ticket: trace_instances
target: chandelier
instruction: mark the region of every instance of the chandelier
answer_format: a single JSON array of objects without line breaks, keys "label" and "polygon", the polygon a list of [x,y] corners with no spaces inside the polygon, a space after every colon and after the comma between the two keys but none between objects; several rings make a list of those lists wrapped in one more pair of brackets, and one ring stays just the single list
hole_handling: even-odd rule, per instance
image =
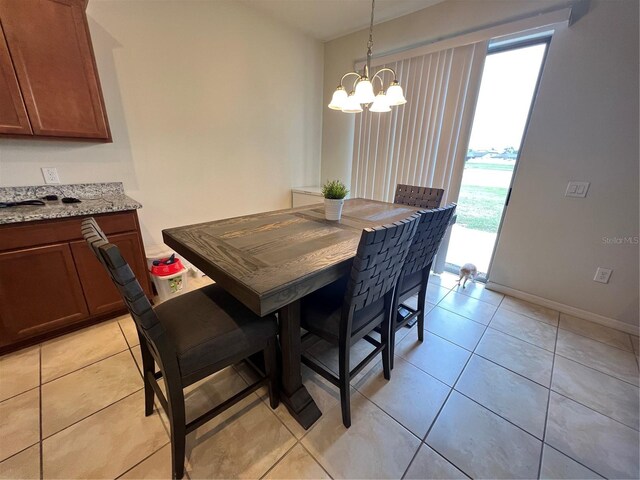
[{"label": "chandelier", "polygon": [[[406,103],[402,88],[398,82],[395,71],[386,67],[379,70],[371,77],[369,77],[373,43],[373,29],[375,0],[372,1],[371,17],[367,47],[367,57],[363,72],[361,73],[355,71],[349,72],[343,75],[338,86],[333,94],[332,99],[328,107],[334,110],[340,110],[345,113],[359,113],[363,111],[363,106],[373,112],[391,112],[391,106],[401,105]],[[382,75],[387,71],[394,76],[385,93]],[[349,94],[345,88],[343,81],[348,77],[356,77]],[[379,83],[379,90],[376,95],[373,88],[377,79]]]}]

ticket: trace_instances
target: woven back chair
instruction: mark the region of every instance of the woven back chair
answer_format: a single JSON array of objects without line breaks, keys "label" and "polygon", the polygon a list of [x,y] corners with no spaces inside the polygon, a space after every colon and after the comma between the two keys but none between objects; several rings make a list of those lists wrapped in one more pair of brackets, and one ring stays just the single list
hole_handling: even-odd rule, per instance
[{"label": "woven back chair", "polygon": [[[365,229],[362,234],[349,276],[331,284],[303,298],[301,302],[301,324],[309,333],[305,336],[316,335],[337,346],[339,350],[339,373],[337,377],[310,356],[302,355],[302,362],[340,388],[343,423],[347,428],[351,425],[349,381],[378,354],[382,353],[385,378],[390,379],[390,342],[391,311],[393,307],[393,293],[418,225],[419,216],[415,215],[404,220],[383,226]],[[350,370],[350,345],[363,338],[374,346],[374,350],[352,370]],[[377,327],[381,328],[381,341],[374,340],[369,333]]]},{"label": "woven back chair", "polygon": [[[391,347],[393,352],[395,332],[417,317],[419,341],[423,341],[424,319],[424,314],[426,302],[426,292],[432,263],[456,209],[456,204],[451,204],[445,207],[420,212],[418,227],[401,272],[395,293],[394,304],[399,312],[392,323],[391,336]],[[413,309],[404,305],[398,309],[402,302],[417,294],[418,296],[417,309]],[[391,359],[393,368],[393,354]]]},{"label": "woven back chair", "polygon": [[444,193],[444,189],[414,186],[410,185],[398,184],[395,193],[394,203],[402,204],[423,209],[434,209],[440,207]]},{"label": "woven back chair", "polygon": [[[222,289],[215,284],[192,291],[166,301],[154,308],[146,297],[132,271],[116,245],[112,245],[92,217],[82,221],[82,233],[95,255],[105,268],[121,295],[135,323],[140,342],[145,396],[145,416],[153,414],[154,394],[168,415],[170,425],[173,478],[183,478],[186,435],[235,404],[265,384],[268,386],[271,406],[275,409],[278,405],[276,343],[277,324],[274,316],[259,318]],[[248,357],[261,351],[264,355],[266,375],[216,407],[187,423],[183,388]],[[165,382],[166,398],[158,383],[161,378]],[[156,371],[156,363],[161,371]]]}]

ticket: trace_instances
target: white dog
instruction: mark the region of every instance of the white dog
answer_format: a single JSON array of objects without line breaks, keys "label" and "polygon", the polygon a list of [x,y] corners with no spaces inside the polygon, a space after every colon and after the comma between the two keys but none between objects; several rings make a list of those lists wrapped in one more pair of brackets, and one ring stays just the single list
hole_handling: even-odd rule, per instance
[{"label": "white dog", "polygon": [[464,289],[467,281],[467,280],[471,280],[473,284],[477,275],[477,269],[475,265],[471,263],[466,263],[460,268],[459,273],[459,279],[457,285],[459,286],[464,277],[464,282],[461,284]]}]

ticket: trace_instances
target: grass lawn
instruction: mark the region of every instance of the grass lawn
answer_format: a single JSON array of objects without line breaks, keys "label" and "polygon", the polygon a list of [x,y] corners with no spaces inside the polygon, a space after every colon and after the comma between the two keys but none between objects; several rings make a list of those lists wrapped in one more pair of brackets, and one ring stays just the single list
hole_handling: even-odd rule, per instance
[{"label": "grass lawn", "polygon": [[481,231],[495,233],[498,229],[501,217],[501,214],[508,188],[471,185],[463,185],[458,199],[457,216],[457,224],[467,228]]}]

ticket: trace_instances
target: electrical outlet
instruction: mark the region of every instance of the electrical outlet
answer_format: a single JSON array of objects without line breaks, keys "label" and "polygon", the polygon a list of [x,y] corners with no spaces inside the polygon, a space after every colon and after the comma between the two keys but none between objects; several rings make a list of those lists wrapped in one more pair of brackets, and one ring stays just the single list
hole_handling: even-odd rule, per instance
[{"label": "electrical outlet", "polygon": [[60,184],[60,180],[57,171],[58,170],[54,167],[44,167],[41,169],[46,184]]},{"label": "electrical outlet", "polygon": [[612,273],[612,269],[602,267],[598,267],[596,273],[594,277],[594,281],[597,282],[607,284],[609,281],[610,277]]},{"label": "electrical outlet", "polygon": [[590,184],[589,182],[578,182],[570,181],[565,192],[565,197],[572,197],[585,198]]}]

